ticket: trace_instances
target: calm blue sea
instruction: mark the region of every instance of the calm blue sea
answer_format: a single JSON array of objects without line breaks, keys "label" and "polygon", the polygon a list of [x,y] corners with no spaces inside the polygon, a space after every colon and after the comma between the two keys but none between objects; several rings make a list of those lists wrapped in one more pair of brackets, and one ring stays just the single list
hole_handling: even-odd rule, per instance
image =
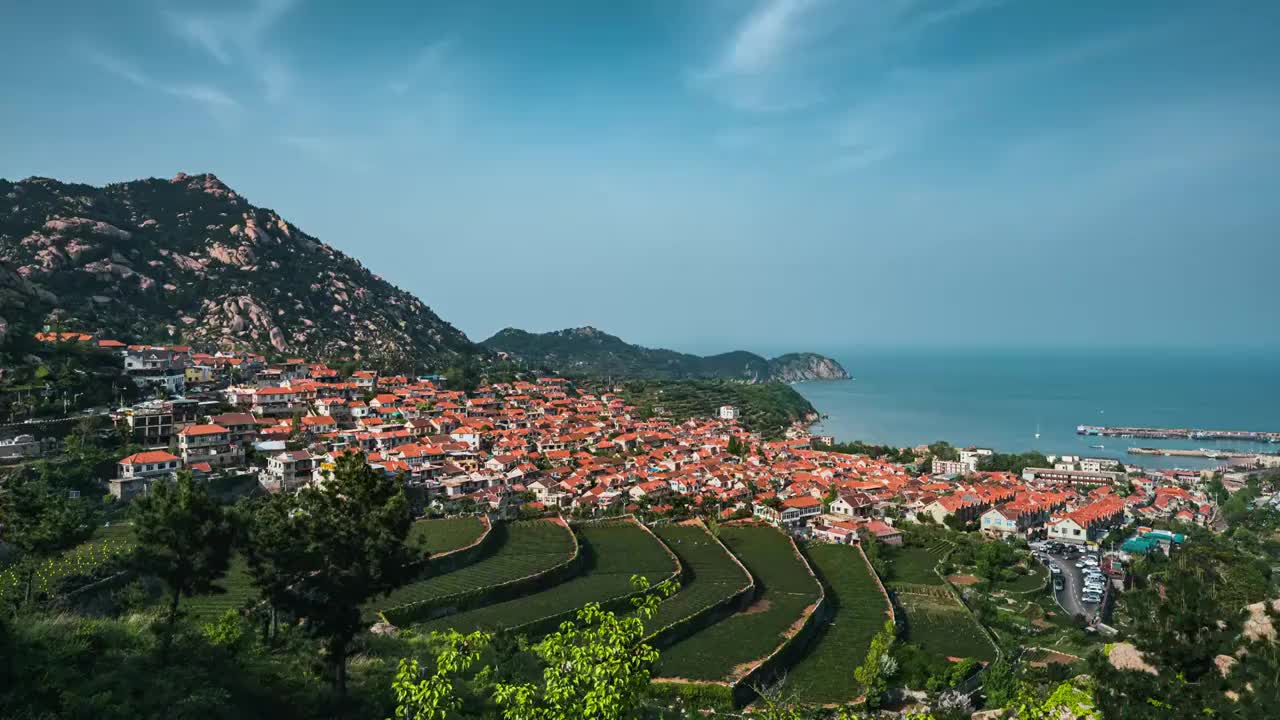
[{"label": "calm blue sea", "polygon": [[[1214,467],[1221,461],[1129,455],[1124,451],[1132,445],[1179,448],[1209,447],[1280,451],[1280,446],[1229,442],[1085,438],[1074,433],[1079,424],[1178,427],[1280,431],[1280,356],[1256,351],[1241,354],[1174,352],[935,351],[929,350],[832,352],[854,379],[849,381],[802,383],[795,386],[827,418],[815,429],[840,439],[908,446],[945,439],[955,445],[980,445],[1008,452],[1036,449],[1049,454],[1082,454],[1107,456],[1147,467]],[[1105,444],[1105,450],[1092,449],[1093,444]]]}]

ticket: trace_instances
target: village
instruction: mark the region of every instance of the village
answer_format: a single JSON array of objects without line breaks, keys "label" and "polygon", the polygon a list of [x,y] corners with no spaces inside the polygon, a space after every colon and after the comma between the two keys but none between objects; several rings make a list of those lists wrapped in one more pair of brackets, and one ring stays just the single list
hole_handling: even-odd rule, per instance
[{"label": "village", "polygon": [[[345,376],[326,364],[297,358],[269,364],[262,355],[243,352],[202,353],[189,346],[142,346],[78,334],[74,339],[118,354],[125,370],[150,398],[112,410],[111,419],[146,450],[119,459],[117,476],[103,479],[112,496],[124,501],[184,469],[200,477],[254,475],[267,492],[289,492],[323,480],[341,453],[363,452],[372,467],[401,478],[424,512],[451,514],[482,509],[508,518],[553,511],[585,517],[638,512],[652,518],[693,513],[722,519],[755,517],[803,538],[850,544],[865,534],[887,544],[902,542],[897,522],[930,522],[1000,536],[1094,545],[1116,527],[1172,519],[1210,528],[1216,516],[1215,502],[1199,487],[1209,474],[1186,471],[1116,472],[1116,461],[1063,456],[1048,468],[1027,468],[1020,474],[978,470],[986,449],[964,448],[956,461],[935,459],[925,467],[816,449],[832,442],[796,424],[772,442],[739,426],[739,408],[722,406],[716,416],[676,423],[659,415],[644,420],[608,387],[589,392],[560,377],[482,385],[470,393],[447,389],[441,376],[410,377],[357,368]],[[67,341],[50,333],[42,341]]]}]

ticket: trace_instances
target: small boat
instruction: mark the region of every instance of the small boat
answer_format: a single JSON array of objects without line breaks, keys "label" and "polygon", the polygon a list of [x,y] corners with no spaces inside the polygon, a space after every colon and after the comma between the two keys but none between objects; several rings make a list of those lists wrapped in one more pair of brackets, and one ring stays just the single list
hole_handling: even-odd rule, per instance
[{"label": "small boat", "polygon": [[1095,445],[1090,445],[1091,448],[1096,449],[1105,449],[1105,445],[1101,444],[1093,444]]},{"label": "small boat", "polygon": [[1041,436],[1040,427],[1038,423],[1037,422],[1036,430],[1034,434],[1035,439],[1039,439]]}]

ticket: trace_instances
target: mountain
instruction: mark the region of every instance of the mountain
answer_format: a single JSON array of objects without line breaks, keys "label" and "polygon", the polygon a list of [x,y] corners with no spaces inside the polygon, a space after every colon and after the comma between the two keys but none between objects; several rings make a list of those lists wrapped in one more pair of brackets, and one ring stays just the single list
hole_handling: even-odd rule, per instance
[{"label": "mountain", "polygon": [[7,328],[18,311],[27,325],[59,325],[69,330],[94,331],[123,340],[176,342],[323,358],[354,358],[443,366],[456,357],[482,351],[410,293],[393,286],[350,257],[312,237],[271,210],[252,205],[212,174],[179,174],[171,179],[147,179],[96,187],[37,177],[15,182],[0,179],[0,324]]},{"label": "mountain", "polygon": [[786,354],[770,360],[746,351],[736,351],[704,357],[663,349],[652,349],[630,344],[619,338],[592,327],[583,327],[538,334],[512,328],[504,329],[480,344],[485,348],[510,355],[531,364],[551,368],[568,375],[625,378],[676,379],[729,379],[750,382],[796,382],[809,380],[848,379],[847,373],[835,360],[812,353]]}]

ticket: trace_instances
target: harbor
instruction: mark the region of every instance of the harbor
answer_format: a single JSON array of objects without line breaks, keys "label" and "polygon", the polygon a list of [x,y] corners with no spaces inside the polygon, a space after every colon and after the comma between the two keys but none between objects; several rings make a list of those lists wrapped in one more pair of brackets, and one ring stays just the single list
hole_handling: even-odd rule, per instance
[{"label": "harbor", "polygon": [[1226,449],[1209,449],[1205,448],[1195,449],[1161,448],[1143,447],[1131,447],[1126,451],[1132,455],[1205,458],[1219,460],[1252,460],[1257,458],[1261,455],[1270,455],[1270,453],[1248,452]]},{"label": "harbor", "polygon": [[1154,439],[1211,440],[1223,440],[1275,444],[1280,443],[1280,432],[1229,430],[1211,430],[1192,428],[1122,427],[1087,425],[1077,425],[1077,435],[1107,437]]}]

